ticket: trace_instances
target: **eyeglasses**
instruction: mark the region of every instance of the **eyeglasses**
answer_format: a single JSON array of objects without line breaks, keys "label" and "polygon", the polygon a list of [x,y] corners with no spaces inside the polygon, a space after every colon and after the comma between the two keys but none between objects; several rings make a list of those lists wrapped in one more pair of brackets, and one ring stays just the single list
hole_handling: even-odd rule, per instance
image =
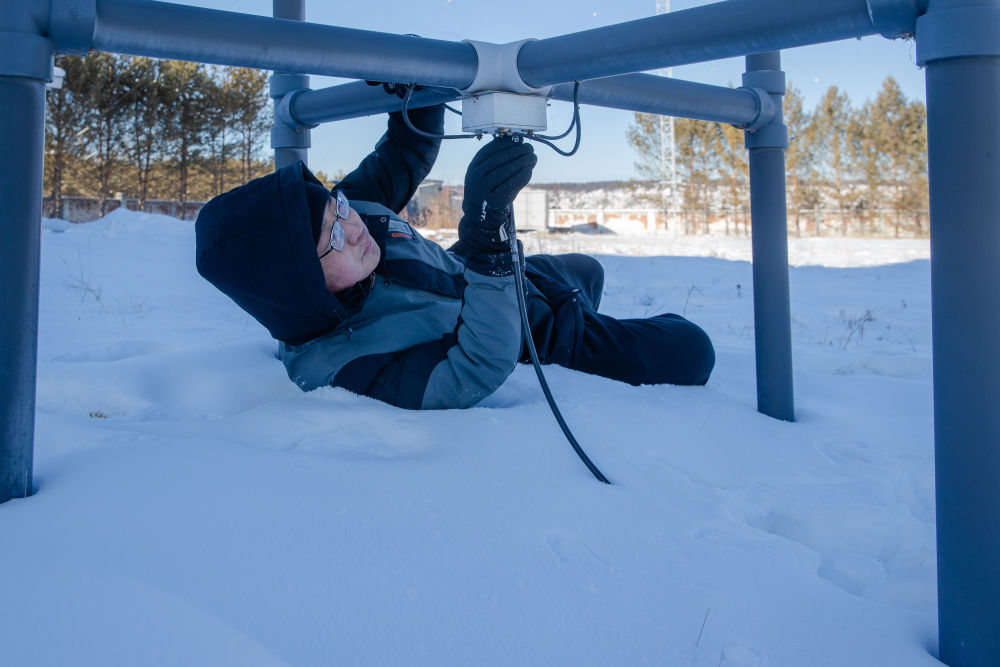
[{"label": "eyeglasses", "polygon": [[329,249],[319,256],[320,260],[334,250],[339,252],[343,250],[346,238],[346,234],[339,220],[347,220],[350,212],[349,201],[343,193],[338,190],[335,194],[336,207],[335,220],[332,226],[329,244]]}]

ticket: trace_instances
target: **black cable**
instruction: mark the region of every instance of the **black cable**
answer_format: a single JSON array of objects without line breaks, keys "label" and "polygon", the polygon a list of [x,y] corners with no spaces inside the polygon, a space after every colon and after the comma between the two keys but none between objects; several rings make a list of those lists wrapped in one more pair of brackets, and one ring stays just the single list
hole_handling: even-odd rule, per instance
[{"label": "black cable", "polygon": [[522,334],[525,342],[541,387],[551,410],[565,436],[576,453],[597,480],[607,484],[612,484],[601,472],[590,459],[576,440],[562,416],[555,402],[542,371],[541,366],[531,334],[530,324],[527,316],[523,282],[524,278],[520,255],[517,244],[515,229],[513,223],[509,227],[509,239],[515,270],[515,287],[522,326]]},{"label": "black cable", "polygon": [[[530,323],[527,316],[523,282],[523,271],[513,222],[510,226],[509,242],[515,269],[516,292],[522,327],[522,333],[541,387],[551,410],[565,436],[578,456],[597,480],[607,484],[612,484],[588,457],[573,435],[558,409],[544,376],[531,333]],[[511,136],[535,141],[547,145],[561,155],[571,156],[578,150],[581,140],[581,128],[578,99],[579,83],[577,80],[574,90],[574,116],[570,126],[563,134],[556,136],[535,135],[521,132],[508,132]],[[408,116],[408,104],[415,85],[410,83],[404,96],[401,115],[407,127],[416,134],[430,138],[443,139],[481,138],[482,134],[449,135],[429,133],[414,127]],[[568,152],[560,149],[551,143],[550,139],[559,139],[567,136],[575,126],[577,132],[574,147]]]},{"label": "black cable", "polygon": [[574,155],[578,151],[581,141],[580,122],[576,121],[577,135],[573,148],[569,151],[565,151],[554,145],[551,141],[537,136],[524,133],[510,133],[514,136],[530,139],[548,146],[558,154],[567,157]]},{"label": "black cable", "polygon": [[[582,129],[579,111],[579,88],[580,82],[576,80],[574,88],[574,111],[573,118],[569,127],[565,132],[560,135],[553,136],[543,135],[537,135],[532,133],[514,132],[510,132],[511,135],[529,139],[548,146],[558,154],[564,156],[572,156],[577,152],[580,146],[582,135]],[[556,146],[551,140],[560,139],[568,135],[575,127],[576,129],[576,137],[573,148],[568,151],[565,151]]]},{"label": "black cable", "polygon": [[454,108],[447,104],[443,104],[444,108],[449,111],[460,116],[462,115],[462,112]]},{"label": "black cable", "polygon": [[401,112],[402,118],[407,128],[418,135],[433,139],[452,139],[481,138],[482,134],[467,134],[451,135],[431,133],[418,129],[413,125],[408,116],[408,108],[410,99],[414,88],[414,84],[409,84],[403,99]]},{"label": "black cable", "polygon": [[[580,120],[578,95],[580,82],[576,81],[574,88],[574,114],[570,125],[564,133],[555,136],[545,135],[537,135],[533,133],[511,131],[498,133],[535,141],[548,146],[558,154],[564,156],[573,156],[578,150],[581,143],[582,133]],[[454,139],[481,138],[483,133],[449,135],[432,133],[416,128],[412,123],[408,115],[409,102],[416,84],[409,84],[403,98],[402,111],[402,118],[408,129],[421,136],[434,139]],[[560,139],[568,135],[576,127],[576,138],[573,148],[568,151],[564,151],[551,142]],[[445,104],[446,108],[460,115],[462,114]]]},{"label": "black cable", "polygon": [[553,136],[545,135],[534,135],[546,140],[558,140],[568,136],[578,122],[579,120],[579,92],[580,82],[575,80],[574,85],[574,93],[573,100],[574,112],[572,121],[568,128],[562,134]]}]

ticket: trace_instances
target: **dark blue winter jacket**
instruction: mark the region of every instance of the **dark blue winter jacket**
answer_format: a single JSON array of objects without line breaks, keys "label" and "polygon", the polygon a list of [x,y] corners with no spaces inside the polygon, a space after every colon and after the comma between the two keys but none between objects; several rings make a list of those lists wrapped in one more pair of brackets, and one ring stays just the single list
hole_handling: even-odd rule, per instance
[{"label": "dark blue winter jacket", "polygon": [[[306,182],[318,182],[300,162],[215,198],[203,208],[196,225],[198,271],[264,325],[279,342],[279,351],[290,378],[306,391],[331,384],[405,408],[455,408],[473,405],[500,386],[515,366],[521,353],[521,338],[513,276],[488,276],[468,268],[481,264],[468,261],[423,238],[398,215],[434,163],[440,142],[417,135],[405,127],[399,114],[390,114],[388,130],[362,164],[339,184],[381,248],[381,257],[371,288],[345,304],[327,290],[312,234],[305,193]],[[419,128],[440,133],[443,129],[443,107],[434,107],[410,113]]]}]

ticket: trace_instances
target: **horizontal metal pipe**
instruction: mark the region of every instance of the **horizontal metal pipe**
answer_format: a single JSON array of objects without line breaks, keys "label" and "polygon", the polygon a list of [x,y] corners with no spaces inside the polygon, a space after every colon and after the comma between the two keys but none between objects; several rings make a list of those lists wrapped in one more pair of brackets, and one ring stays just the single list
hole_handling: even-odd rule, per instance
[{"label": "horizontal metal pipe", "polygon": [[867,0],[729,0],[713,4],[527,43],[519,51],[517,66],[522,78],[530,86],[538,87],[578,80],[592,79],[844,39],[878,33],[870,17]]},{"label": "horizontal metal pipe", "polygon": [[468,86],[474,79],[479,61],[472,46],[462,43],[344,28],[152,1],[118,0],[98,0],[93,48],[109,52],[292,72],[397,82],[418,82],[422,84],[461,88]]},{"label": "horizontal metal pipe", "polygon": [[[744,89],[733,89],[644,74],[635,74],[581,82],[578,101],[583,104],[742,125],[750,124],[757,119],[758,107],[756,96]],[[279,121],[295,127],[306,127],[326,122],[349,119],[399,110],[400,100],[360,81],[298,94],[291,103],[291,118],[279,117]],[[462,96],[453,89],[430,88],[413,92],[409,107],[416,108],[457,100]],[[549,94],[552,99],[569,102],[573,101],[574,83],[553,86]]]},{"label": "horizontal metal pipe", "polygon": [[[292,125],[309,126],[331,121],[343,120],[400,110],[401,106],[400,98],[385,93],[381,87],[374,87],[360,81],[302,93],[296,96],[291,105],[292,119],[280,118],[282,122],[293,121]],[[455,89],[443,89],[429,88],[413,92],[409,105],[410,108],[418,108],[459,99],[461,95]]]},{"label": "horizontal metal pipe", "polygon": [[[747,125],[756,120],[758,112],[758,103],[755,95],[744,89],[734,89],[645,74],[631,74],[580,82],[579,103],[618,109],[742,125]],[[551,98],[564,101],[573,101],[574,83],[555,85],[549,93]]]}]

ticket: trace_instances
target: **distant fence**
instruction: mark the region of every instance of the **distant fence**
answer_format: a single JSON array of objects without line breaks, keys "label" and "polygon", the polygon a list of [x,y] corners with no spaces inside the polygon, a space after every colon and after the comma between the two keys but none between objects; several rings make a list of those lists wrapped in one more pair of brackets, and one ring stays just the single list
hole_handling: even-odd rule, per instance
[{"label": "distant fence", "polygon": [[613,232],[624,227],[639,232],[647,232],[651,233],[663,228],[662,216],[656,209],[631,209],[585,208],[574,209],[562,208],[549,208],[547,212],[547,225],[549,229],[577,229],[581,227],[590,227],[596,230],[608,229]]},{"label": "distant fence", "polygon": [[[94,221],[123,206],[129,210],[140,211],[138,200],[133,198],[124,198],[106,199],[103,204],[103,211],[100,199],[74,196],[63,196],[58,212],[52,197],[43,198],[42,216],[52,218],[57,218],[76,223]],[[148,213],[160,214],[194,221],[205,202],[200,201],[188,201],[183,204],[170,200],[147,200],[141,210]]]},{"label": "distant fence", "polygon": [[[664,233],[698,235],[750,236],[750,212],[747,208],[725,209],[688,209],[668,213],[652,208],[550,208],[545,192],[532,192],[533,197],[520,197],[515,203],[515,215],[519,229],[539,231],[604,231],[623,234]],[[896,238],[925,238],[929,234],[927,210],[900,217],[892,210],[875,210],[864,212],[818,209],[788,210],[788,232],[790,236],[813,237],[840,236],[862,236]],[[123,206],[132,211],[140,210],[135,198],[106,199],[102,210],[98,198],[67,196],[62,198],[61,211],[55,212],[52,197],[43,198],[43,216],[75,222],[87,222],[97,219]],[[195,219],[205,202],[191,201],[182,204],[169,200],[147,200],[141,211],[191,220]],[[426,215],[421,216],[420,204],[430,207],[431,198],[418,202],[416,196],[407,212],[416,224],[427,224]],[[447,214],[440,212],[438,217],[447,218],[432,226],[457,227],[458,215],[450,205]]]},{"label": "distant fence", "polygon": [[[588,230],[621,233],[662,233],[749,236],[751,228],[749,208],[683,210],[667,213],[654,209],[596,207],[592,208],[548,208],[546,227],[551,230]],[[901,216],[890,210],[873,210],[864,212],[817,209],[804,209],[788,211],[788,234],[794,236],[867,236],[901,238],[925,238],[929,234],[927,210]]]},{"label": "distant fence", "polygon": [[803,209],[788,212],[788,221],[789,233],[800,236],[865,236],[911,238],[927,238],[929,234],[929,211],[923,210],[901,215],[892,210],[878,209],[861,212],[820,209]]}]

